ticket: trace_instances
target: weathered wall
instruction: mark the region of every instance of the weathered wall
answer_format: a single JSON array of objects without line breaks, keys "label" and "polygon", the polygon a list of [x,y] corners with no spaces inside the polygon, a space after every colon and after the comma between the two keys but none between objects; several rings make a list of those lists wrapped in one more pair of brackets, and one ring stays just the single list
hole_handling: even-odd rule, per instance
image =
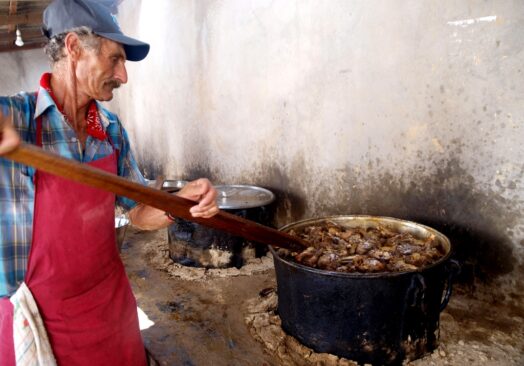
[{"label": "weathered wall", "polygon": [[42,73],[50,69],[47,59],[42,49],[28,50],[13,52],[8,52],[0,53],[0,95],[10,95],[15,94],[20,91],[35,91],[38,89],[40,77]]},{"label": "weathered wall", "polygon": [[436,227],[450,236],[465,264],[464,277],[476,275],[492,278],[518,269],[521,273],[524,254],[524,133],[523,128],[524,2],[517,0],[416,1],[309,1],[305,0],[155,1],[125,0],[120,9],[121,26],[153,46],[146,61],[129,65],[130,85],[123,88],[114,104],[129,128],[138,157],[147,174],[162,172],[169,178],[193,178],[203,175],[218,183],[253,184],[270,188],[279,195],[278,225],[303,218],[337,214],[364,214],[387,215],[410,219]]}]

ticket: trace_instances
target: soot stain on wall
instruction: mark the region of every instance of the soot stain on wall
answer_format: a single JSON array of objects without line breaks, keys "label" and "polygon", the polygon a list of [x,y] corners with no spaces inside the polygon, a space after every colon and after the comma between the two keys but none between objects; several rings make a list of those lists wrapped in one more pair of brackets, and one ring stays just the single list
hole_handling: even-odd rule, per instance
[{"label": "soot stain on wall", "polygon": [[[500,276],[510,273],[517,268],[517,254],[514,249],[519,244],[512,242],[508,230],[517,224],[522,218],[522,213],[512,207],[511,202],[492,191],[486,192],[479,190],[475,180],[461,164],[457,158],[437,163],[439,167],[432,175],[424,174],[424,169],[420,167],[408,172],[398,172],[380,171],[380,164],[375,164],[374,171],[355,175],[355,169],[348,165],[346,169],[345,180],[335,187],[329,181],[319,185],[313,194],[307,195],[304,190],[292,186],[307,173],[307,169],[287,170],[277,166],[268,165],[264,170],[263,176],[256,172],[258,184],[272,190],[277,196],[276,222],[278,226],[301,219],[334,215],[363,214],[394,217],[409,220],[429,226],[440,231],[450,239],[453,249],[453,257],[461,263],[462,269],[459,279],[461,283],[474,285],[477,278],[486,284]],[[337,189],[336,200],[326,200],[325,197],[332,197],[332,189]]]},{"label": "soot stain on wall", "polygon": [[[460,164],[458,160],[452,159],[442,163],[433,175],[422,175],[419,169],[399,175],[389,172],[376,173],[365,177],[355,177],[355,181],[348,181],[347,185],[354,188],[348,192],[342,194],[339,203],[322,209],[324,215],[337,214],[364,214],[395,217],[421,223],[439,230],[449,238],[452,244],[454,257],[459,260],[462,265],[460,280],[465,283],[473,284],[476,278],[486,282],[514,270],[517,260],[514,248],[516,246],[508,235],[508,229],[519,223],[523,215],[517,210],[510,210],[511,203],[494,192],[479,191],[474,179]],[[317,198],[323,195],[321,190]],[[342,211],[349,208],[349,212]]]},{"label": "soot stain on wall", "polygon": [[[463,265],[459,282],[474,285],[476,278],[486,283],[517,268],[517,254],[514,249],[523,242],[513,243],[510,237],[511,229],[522,220],[522,213],[496,191],[480,191],[473,176],[462,166],[459,159],[452,158],[435,162],[437,169],[429,176],[423,167],[414,168],[410,171],[386,171],[378,160],[370,169],[356,173],[354,166],[347,164],[343,180],[334,185],[329,179],[329,171],[312,183],[306,161],[295,161],[290,167],[264,162],[256,171],[250,170],[238,177],[237,182],[248,183],[270,189],[276,195],[275,212],[272,226],[276,227],[305,218],[339,215],[362,214],[396,217],[427,225],[440,231],[450,239],[453,249],[453,256]],[[195,164],[186,169],[186,179],[206,177],[213,181],[220,181],[220,172],[203,165]],[[314,183],[318,186],[308,194],[306,188]],[[159,169],[154,162],[149,162],[148,169]],[[336,200],[325,197],[333,197],[333,190],[336,190]]]},{"label": "soot stain on wall", "polygon": [[[306,211],[306,207],[307,199],[305,193],[299,189],[293,189],[289,177],[281,167],[275,165],[264,169],[266,176],[259,180],[260,184],[271,191],[275,194],[275,209],[274,226],[279,227],[302,217]],[[292,174],[291,176],[297,176]]]},{"label": "soot stain on wall", "polygon": [[139,165],[142,173],[146,179],[149,179],[153,180],[160,175],[163,174],[163,170],[164,168],[163,166],[162,161],[151,159],[141,159],[136,161]]}]

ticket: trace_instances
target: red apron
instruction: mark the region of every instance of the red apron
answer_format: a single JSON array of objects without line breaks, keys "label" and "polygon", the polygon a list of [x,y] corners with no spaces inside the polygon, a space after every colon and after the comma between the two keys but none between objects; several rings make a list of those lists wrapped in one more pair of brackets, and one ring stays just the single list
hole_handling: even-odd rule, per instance
[{"label": "red apron", "polygon": [[[140,333],[135,300],[115,243],[114,211],[115,195],[39,171],[36,176],[36,187],[33,232],[33,238],[25,281],[35,299],[46,328],[53,351],[59,365],[69,366],[78,365],[146,366],[145,352]],[[108,156],[87,164],[115,174],[117,170],[116,152]],[[38,132],[41,122],[37,121],[37,137],[42,135]]]},{"label": "red apron", "polygon": [[15,366],[15,358],[13,340],[13,306],[9,300],[9,298],[1,298],[0,301],[0,365],[5,366]]}]

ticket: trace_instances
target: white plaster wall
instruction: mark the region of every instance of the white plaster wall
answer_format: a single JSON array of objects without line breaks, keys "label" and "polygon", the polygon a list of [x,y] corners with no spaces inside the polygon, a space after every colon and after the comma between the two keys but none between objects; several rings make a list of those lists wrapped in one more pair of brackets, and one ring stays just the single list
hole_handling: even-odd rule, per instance
[{"label": "white plaster wall", "polygon": [[[360,213],[382,214],[414,219],[448,229],[476,233],[466,246],[475,250],[475,238],[491,231],[496,238],[483,244],[490,257],[496,251],[499,272],[506,272],[522,261],[524,244],[524,135],[523,126],[524,2],[516,0],[402,1],[235,0],[153,1],[127,0],[121,4],[119,16],[123,29],[152,44],[151,53],[145,61],[129,65],[130,85],[121,89],[114,104],[131,133],[137,155],[146,172],[161,171],[169,178],[192,178],[204,174],[217,183],[255,184],[268,187],[279,193],[279,223],[315,216]],[[518,259],[509,264],[505,255]]]},{"label": "white plaster wall", "polygon": [[49,70],[49,65],[46,57],[42,49],[36,49],[34,50],[28,50],[13,52],[6,52],[0,53],[0,95],[12,95],[22,91],[36,91],[38,88],[41,74]]}]

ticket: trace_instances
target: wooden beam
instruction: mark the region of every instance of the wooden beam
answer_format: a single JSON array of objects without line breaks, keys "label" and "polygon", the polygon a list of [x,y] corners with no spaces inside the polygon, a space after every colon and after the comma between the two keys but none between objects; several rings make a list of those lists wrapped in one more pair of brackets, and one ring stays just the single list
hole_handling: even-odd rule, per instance
[{"label": "wooden beam", "polygon": [[[46,40],[45,36],[43,35],[41,30],[39,29],[33,29],[29,30],[21,30],[21,35],[24,42],[29,41],[27,42],[31,42],[31,40],[38,39]],[[12,42],[16,39],[16,35],[15,31],[13,31],[9,33],[0,33],[0,43],[5,43]]]},{"label": "wooden beam", "polygon": [[43,16],[42,12],[35,12],[31,13],[24,14],[8,15],[0,15],[0,25],[9,25],[7,26],[15,25],[13,26],[24,24],[41,24],[43,21]]},{"label": "wooden beam", "polygon": [[[9,15],[12,16],[16,14],[17,12],[17,0],[10,0],[9,9]],[[11,24],[8,27],[8,32],[12,32],[15,31],[15,25]]]},{"label": "wooden beam", "polygon": [[41,48],[43,48],[43,43],[33,43],[29,44],[25,44],[24,46],[20,47],[17,46],[13,44],[12,45],[8,45],[0,46],[0,53],[5,52],[13,52],[27,50]]}]

